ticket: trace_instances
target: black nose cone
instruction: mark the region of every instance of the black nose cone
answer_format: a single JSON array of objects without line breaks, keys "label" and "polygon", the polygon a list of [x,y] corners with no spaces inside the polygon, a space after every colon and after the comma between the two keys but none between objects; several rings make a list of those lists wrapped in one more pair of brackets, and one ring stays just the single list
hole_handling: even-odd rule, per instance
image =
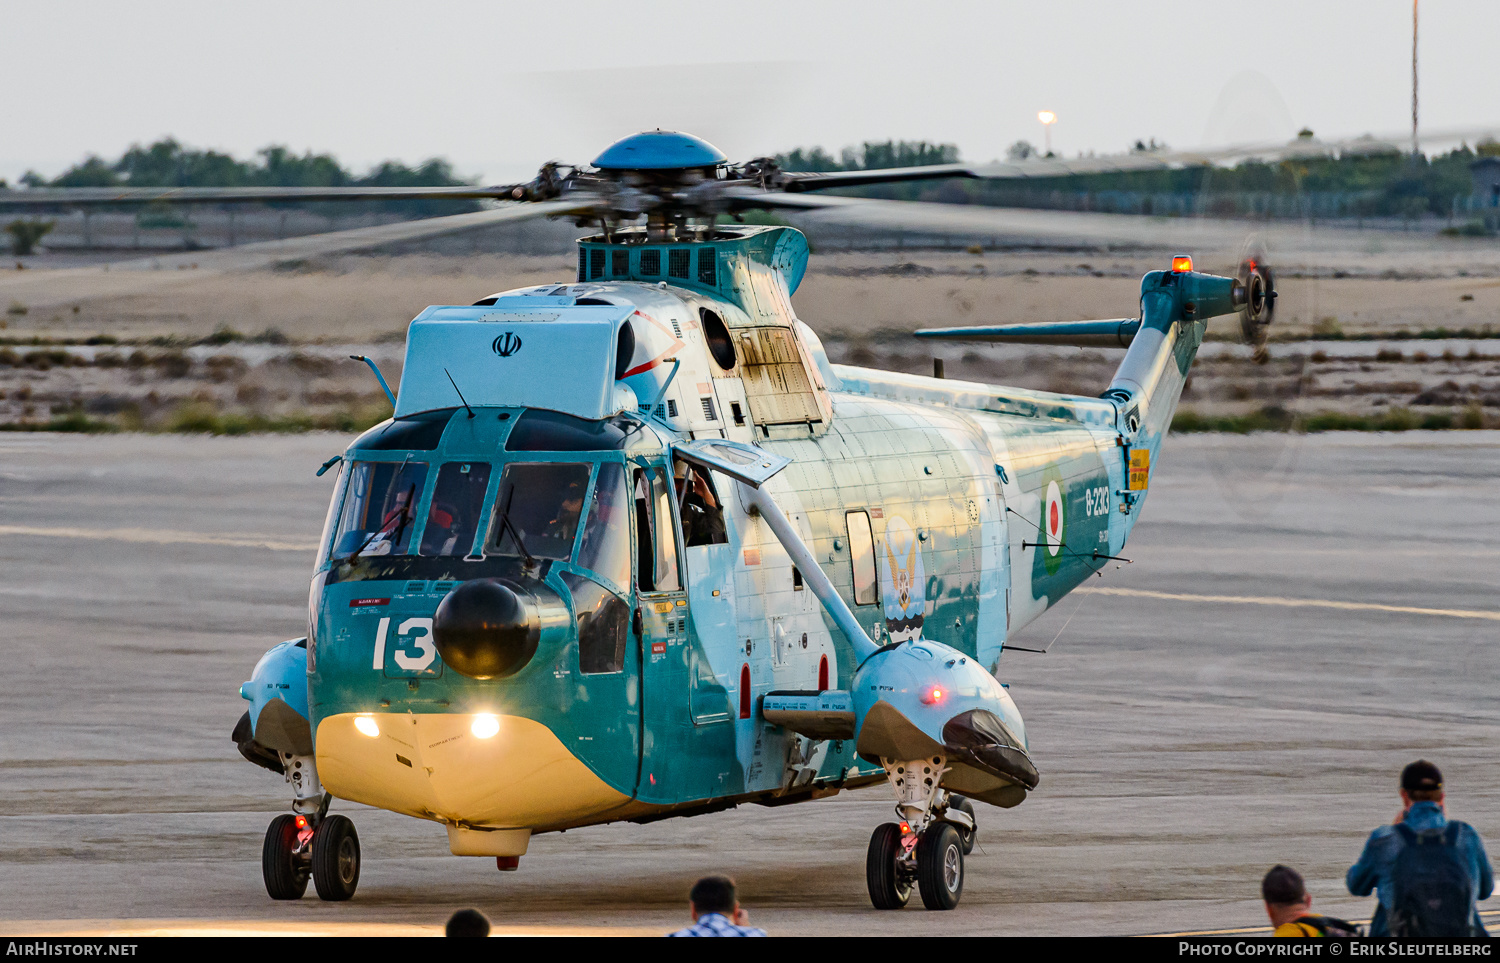
[{"label": "black nose cone", "polygon": [[500,678],[514,674],[527,664],[537,650],[540,633],[535,608],[523,593],[493,578],[466,582],[452,590],[441,602],[435,614],[433,626],[434,643],[445,664],[463,675],[478,679]]}]

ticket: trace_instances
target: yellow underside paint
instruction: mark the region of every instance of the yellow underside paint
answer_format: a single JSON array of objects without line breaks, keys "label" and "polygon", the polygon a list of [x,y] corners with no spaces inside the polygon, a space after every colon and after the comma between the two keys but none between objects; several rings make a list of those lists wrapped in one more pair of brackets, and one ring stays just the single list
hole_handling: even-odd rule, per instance
[{"label": "yellow underside paint", "polygon": [[523,717],[499,716],[499,733],[485,740],[473,736],[472,714],[375,714],[380,734],[371,738],[355,729],[355,714],[341,714],[322,719],[316,736],[316,762],[323,785],[336,796],[393,811],[464,826],[498,829],[531,829],[585,821],[625,806],[630,798],[610,787],[571,753],[547,726]]}]

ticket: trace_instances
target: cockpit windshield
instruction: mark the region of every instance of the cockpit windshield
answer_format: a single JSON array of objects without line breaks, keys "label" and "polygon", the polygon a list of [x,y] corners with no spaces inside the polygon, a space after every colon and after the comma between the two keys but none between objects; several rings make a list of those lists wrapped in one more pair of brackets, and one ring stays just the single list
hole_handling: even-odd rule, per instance
[{"label": "cockpit windshield", "polygon": [[449,462],[441,467],[428,513],[419,553],[425,556],[466,556],[472,551],[481,516],[481,511],[490,475],[490,464],[478,462]]},{"label": "cockpit windshield", "polygon": [[416,521],[414,511],[422,496],[428,465],[420,462],[355,462],[349,474],[349,482],[331,555],[335,559],[346,558],[358,552],[361,556],[408,555],[409,544]]},{"label": "cockpit windshield", "polygon": [[581,509],[588,489],[591,465],[586,463],[513,463],[506,465],[501,478],[486,542],[486,555],[528,555],[535,558],[566,559],[571,557],[579,526]]}]

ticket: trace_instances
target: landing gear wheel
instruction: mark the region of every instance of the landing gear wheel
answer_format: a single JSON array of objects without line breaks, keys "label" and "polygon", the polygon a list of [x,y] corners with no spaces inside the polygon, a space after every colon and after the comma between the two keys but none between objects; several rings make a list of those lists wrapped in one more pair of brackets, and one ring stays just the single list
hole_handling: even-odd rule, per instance
[{"label": "landing gear wheel", "polygon": [[318,896],[325,901],[346,901],[354,895],[358,882],[360,870],[360,851],[357,833],[351,820],[341,815],[334,815],[324,819],[315,832],[312,845],[312,875]]},{"label": "landing gear wheel", "polygon": [[868,848],[866,870],[868,891],[874,908],[882,910],[893,910],[905,907],[911,895],[912,883],[899,866],[898,860],[902,853],[902,834],[900,826],[894,823],[885,823],[874,829]]},{"label": "landing gear wheel", "polygon": [[277,900],[296,900],[304,896],[309,876],[304,856],[294,853],[298,836],[298,829],[295,815],[283,814],[273,819],[268,828],[263,845],[262,864],[264,883],[271,898]]},{"label": "landing gear wheel", "polygon": [[919,839],[916,850],[918,887],[924,906],[930,910],[951,910],[957,906],[961,898],[964,878],[964,858],[963,848],[957,828],[947,822],[938,822],[927,828]]},{"label": "landing gear wheel", "polygon": [[954,795],[950,804],[950,808],[958,810],[969,816],[971,820],[975,820],[975,828],[968,830],[956,827],[959,835],[963,853],[966,856],[973,852],[977,835],[977,821],[974,808],[971,801],[964,797]]}]

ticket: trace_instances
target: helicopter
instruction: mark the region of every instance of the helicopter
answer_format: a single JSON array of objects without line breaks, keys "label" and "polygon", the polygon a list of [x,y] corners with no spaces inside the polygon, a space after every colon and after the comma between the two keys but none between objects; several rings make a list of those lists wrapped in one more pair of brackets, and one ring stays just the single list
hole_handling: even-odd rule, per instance
[{"label": "helicopter", "polygon": [[[876,909],[959,906],[980,803],[1011,809],[1041,785],[1021,713],[1000,675],[1008,640],[1120,554],[1143,509],[1176,404],[1211,317],[1236,316],[1246,341],[1262,347],[1276,308],[1274,274],[1260,251],[1245,256],[1234,277],[1201,273],[1187,254],[1142,277],[1138,314],[1120,319],[920,330],[919,338],[1118,347],[1125,353],[1110,384],[1095,398],[831,364],[816,333],[791,307],[810,258],[806,237],[791,227],[724,223],[749,210],[805,210],[848,201],[815,194],[826,188],[942,177],[1035,176],[959,166],[799,175],[762,158],[736,166],[705,140],[653,130],[618,140],[584,168],[547,164],[532,182],[488,188],[24,191],[50,203],[474,197],[507,202],[464,223],[564,215],[597,231],[580,238],[574,278],[424,310],[410,324],[398,390],[365,358],[395,410],[318,469],[335,481],[309,587],[307,634],[267,650],[239,691],[249,706],[231,735],[244,758],[285,778],[292,804],[267,827],[261,859],[270,898],[350,900],[360,882],[360,840],[352,819],[329,809],[340,798],[443,824],[454,855],[494,858],[500,870],[516,871],[533,835],[584,826],[694,816],[748,805],[787,806],[885,782],[894,793],[896,818],[873,828],[866,859],[866,888]],[[1157,165],[1198,161],[1149,156],[1087,163]]]}]

